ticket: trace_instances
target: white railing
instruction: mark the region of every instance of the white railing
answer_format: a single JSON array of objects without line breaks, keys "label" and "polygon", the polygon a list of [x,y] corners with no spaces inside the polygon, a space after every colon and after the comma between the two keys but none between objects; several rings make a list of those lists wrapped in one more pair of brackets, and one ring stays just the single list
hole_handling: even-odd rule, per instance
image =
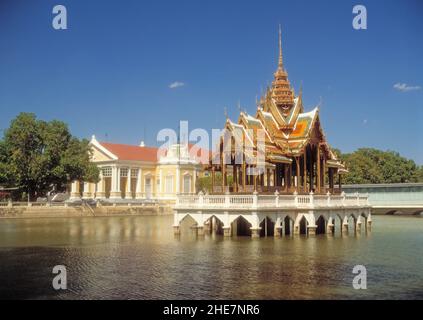
[{"label": "white railing", "polygon": [[[71,206],[81,207],[82,206],[87,206],[92,207],[84,202],[83,203],[75,205],[65,202],[20,202],[2,201],[0,204],[0,208],[9,208],[38,207],[42,207],[49,208],[47,207],[61,208],[65,208]],[[110,202],[96,203],[95,206],[120,206],[141,207],[156,206],[157,202],[154,201],[150,202],[147,201],[143,202],[130,202],[132,201],[125,202],[123,199],[121,202],[117,203]],[[194,195],[192,200],[186,202],[186,204],[192,205],[194,203],[198,203],[198,198],[200,197]],[[215,199],[212,200],[215,201]]]},{"label": "white railing", "polygon": [[4,201],[0,202],[0,207],[7,207],[11,208],[16,207],[63,207],[67,206],[67,204],[63,202],[23,202],[21,201],[17,202],[7,201]]},{"label": "white railing", "polygon": [[260,195],[257,193],[246,195],[228,194],[220,195],[203,195],[201,192],[197,195],[178,195],[175,209],[240,209],[248,209],[284,208],[302,209],[348,207],[369,207],[368,195],[358,194],[349,194],[333,195],[329,194],[323,195],[315,195],[312,193],[304,195],[299,195],[295,193],[292,195],[281,195],[277,192],[273,195]]}]

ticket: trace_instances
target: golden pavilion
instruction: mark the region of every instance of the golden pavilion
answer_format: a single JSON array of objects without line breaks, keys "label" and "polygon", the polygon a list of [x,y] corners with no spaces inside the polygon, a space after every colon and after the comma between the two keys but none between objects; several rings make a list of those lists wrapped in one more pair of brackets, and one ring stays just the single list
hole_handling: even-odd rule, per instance
[{"label": "golden pavilion", "polygon": [[[242,149],[236,148],[236,143],[231,143],[230,149],[224,146],[225,136],[221,137],[217,152],[212,156],[209,167],[212,177],[212,193],[224,193],[228,192],[249,193],[256,191],[262,193],[274,193],[277,189],[278,193],[307,193],[312,192],[317,194],[336,193],[341,192],[341,175],[348,171],[331,149],[326,139],[320,120],[319,106],[308,112],[304,111],[302,96],[302,88],[296,97],[283,62],[281,32],[279,28],[279,57],[277,67],[272,84],[257,102],[257,110],[254,116],[241,111],[237,123],[227,118],[224,129],[230,133],[232,141],[237,140],[241,141]],[[260,171],[254,170],[258,164],[248,160],[257,156],[259,150],[258,141],[260,131],[262,133],[264,144],[262,151],[264,158],[264,165]],[[338,176],[338,188],[334,188],[335,176]],[[218,184],[216,178],[216,172],[220,172]]]}]

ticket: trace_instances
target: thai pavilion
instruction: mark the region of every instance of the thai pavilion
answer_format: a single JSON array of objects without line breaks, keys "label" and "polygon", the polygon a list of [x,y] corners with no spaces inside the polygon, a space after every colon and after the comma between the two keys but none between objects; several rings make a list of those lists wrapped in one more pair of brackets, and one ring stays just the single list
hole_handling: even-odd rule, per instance
[{"label": "thai pavilion", "polygon": [[[197,197],[180,195],[177,200],[174,219],[174,230],[178,235],[181,221],[189,215],[194,221],[200,235],[206,230],[220,228],[225,235],[230,236],[236,234],[247,225],[251,236],[272,234],[276,235],[297,233],[301,234],[334,233],[336,218],[340,223],[339,231],[348,232],[349,218],[353,220],[354,231],[360,230],[363,218],[367,229],[371,221],[367,195],[346,195],[341,192],[341,176],[348,171],[331,149],[327,141],[320,121],[319,106],[305,113],[302,98],[302,89],[296,97],[283,62],[281,34],[279,29],[279,59],[273,82],[258,102],[257,110],[254,116],[242,111],[237,122],[227,119],[217,148],[211,157],[208,169],[212,177],[212,187],[211,194],[201,194]],[[336,176],[338,181],[338,189],[334,185]],[[243,220],[244,226],[239,226]]]},{"label": "thai pavilion", "polygon": [[[257,111],[255,116],[250,115],[245,112],[241,112],[237,124],[227,119],[225,128],[233,139],[238,139],[244,146],[249,145],[250,153],[235,148],[235,143],[232,143],[232,149],[223,148],[224,139],[222,136],[219,155],[220,159],[214,159],[210,169],[213,177],[218,170],[224,177],[218,187],[215,183],[216,179],[213,179],[213,192],[231,191],[236,192],[273,192],[277,190],[281,193],[307,193],[311,191],[317,194],[335,193],[334,180],[337,174],[339,185],[337,192],[341,192],[341,175],[347,172],[343,164],[339,161],[327,142],[320,121],[318,106],[309,112],[304,112],[302,97],[302,90],[297,97],[288,79],[288,74],[284,67],[282,54],[281,33],[279,33],[279,60],[272,85],[258,103]],[[248,157],[257,157],[257,147],[258,131],[264,132],[264,141],[265,167],[257,174],[249,174],[257,164],[247,164]],[[232,175],[232,186],[228,185],[228,174]],[[238,155],[241,161],[235,161]],[[237,155],[237,150],[244,154]]]}]

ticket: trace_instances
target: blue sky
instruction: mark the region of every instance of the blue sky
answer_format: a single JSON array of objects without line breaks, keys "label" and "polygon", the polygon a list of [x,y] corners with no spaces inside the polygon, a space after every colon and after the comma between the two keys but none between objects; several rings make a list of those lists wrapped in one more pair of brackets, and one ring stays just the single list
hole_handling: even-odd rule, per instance
[{"label": "blue sky", "polygon": [[[156,133],[163,128],[177,128],[179,120],[188,120],[191,128],[221,128],[224,123],[224,107],[233,120],[237,120],[238,102],[251,114],[255,113],[255,98],[272,81],[277,62],[277,29],[280,22],[283,30],[284,63],[296,93],[302,81],[306,111],[322,101],[321,118],[326,135],[331,145],[347,153],[363,146],[395,150],[423,165],[423,89],[404,90],[404,86],[423,87],[423,3],[419,1],[160,1],[75,0],[47,1],[1,0],[0,5],[0,129],[4,129],[19,112],[35,112],[39,118],[47,120],[55,118],[66,121],[76,136],[89,138],[94,133],[99,140],[137,144],[143,139],[150,145],[156,145]],[[65,5],[68,12],[68,30],[58,31],[52,28],[52,7],[57,4]],[[364,4],[368,12],[368,29],[357,31],[352,28],[352,9],[355,4]],[[185,84],[173,89],[169,87],[174,81]]]}]

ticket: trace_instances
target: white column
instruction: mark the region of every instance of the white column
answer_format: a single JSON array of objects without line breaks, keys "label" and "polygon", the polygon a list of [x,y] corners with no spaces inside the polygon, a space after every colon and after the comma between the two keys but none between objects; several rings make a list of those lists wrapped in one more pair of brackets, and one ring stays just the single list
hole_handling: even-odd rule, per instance
[{"label": "white column", "polygon": [[92,198],[92,193],[90,189],[91,185],[89,182],[84,182],[83,189],[83,198],[86,199]]},{"label": "white column", "polygon": [[73,200],[80,199],[79,186],[79,181],[73,181],[71,185],[71,189],[70,200]]},{"label": "white column", "polygon": [[128,168],[127,179],[126,189],[125,194],[125,199],[132,199],[131,184],[131,178],[132,180],[131,173],[131,168]]},{"label": "white column", "polygon": [[159,177],[160,181],[159,185],[157,186],[158,190],[156,190],[156,195],[154,196],[158,197],[160,193],[161,194],[162,193],[163,177],[162,173],[162,169],[160,169]]},{"label": "white column", "polygon": [[118,167],[112,167],[112,180],[111,178],[112,183],[110,197],[110,199],[119,199],[121,198],[120,185],[120,171]]},{"label": "white column", "polygon": [[97,188],[95,198],[100,199],[105,198],[105,191],[104,178],[101,170],[100,169],[100,173],[99,177],[100,179],[98,183],[97,184]]},{"label": "white column", "polygon": [[141,199],[143,198],[142,189],[142,169],[140,168],[139,167],[138,171],[136,187],[136,199]]},{"label": "white column", "polygon": [[193,182],[193,186],[191,188],[192,190],[191,191],[192,193],[196,193],[196,184],[197,172],[198,171],[194,170]]},{"label": "white column", "polygon": [[180,193],[180,171],[179,164],[176,170],[176,194]]}]

